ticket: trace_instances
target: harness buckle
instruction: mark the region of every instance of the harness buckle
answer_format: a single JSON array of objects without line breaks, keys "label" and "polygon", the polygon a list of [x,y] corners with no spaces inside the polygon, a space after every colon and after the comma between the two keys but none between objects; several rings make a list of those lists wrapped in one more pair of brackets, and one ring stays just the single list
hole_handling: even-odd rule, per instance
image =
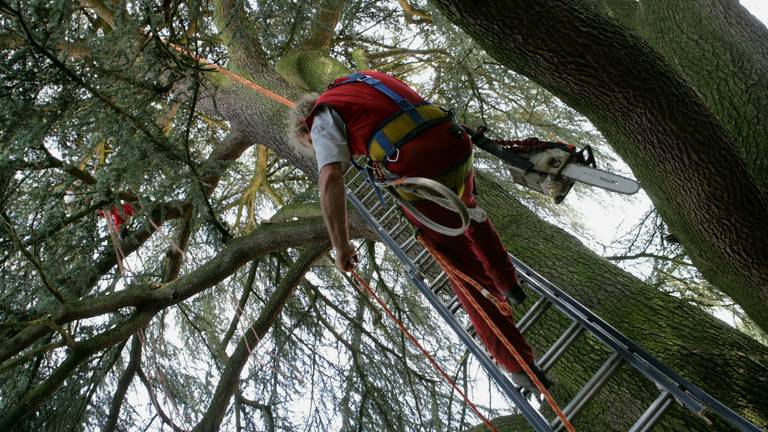
[{"label": "harness buckle", "polygon": [[387,156],[386,161],[390,163],[398,162],[400,154],[400,149],[398,148],[396,148],[394,154],[393,152],[394,158],[390,155],[391,156]]}]

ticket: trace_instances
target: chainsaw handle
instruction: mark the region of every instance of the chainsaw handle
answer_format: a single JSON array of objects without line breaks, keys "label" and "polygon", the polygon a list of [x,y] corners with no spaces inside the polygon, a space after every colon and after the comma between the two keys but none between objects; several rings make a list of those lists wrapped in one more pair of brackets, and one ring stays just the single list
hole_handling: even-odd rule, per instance
[{"label": "chainsaw handle", "polygon": [[[587,145],[575,154],[578,163],[584,165],[589,166],[596,169],[596,162],[594,157],[594,153],[591,145]],[[588,153],[586,157],[584,157],[584,153]]]}]

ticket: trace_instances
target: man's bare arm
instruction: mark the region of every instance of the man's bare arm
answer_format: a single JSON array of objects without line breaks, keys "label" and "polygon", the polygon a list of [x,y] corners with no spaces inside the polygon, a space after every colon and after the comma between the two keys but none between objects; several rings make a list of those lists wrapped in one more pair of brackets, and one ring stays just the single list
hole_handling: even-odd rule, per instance
[{"label": "man's bare arm", "polygon": [[354,266],[355,251],[349,240],[348,223],[344,186],[343,173],[341,163],[336,162],[322,166],[319,176],[320,204],[332,244],[336,252],[336,266],[343,271],[350,271]]}]

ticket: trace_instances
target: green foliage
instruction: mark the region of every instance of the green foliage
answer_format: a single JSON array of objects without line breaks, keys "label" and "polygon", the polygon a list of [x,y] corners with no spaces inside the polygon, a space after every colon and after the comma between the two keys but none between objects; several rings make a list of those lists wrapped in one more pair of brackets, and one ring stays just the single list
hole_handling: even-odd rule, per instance
[{"label": "green foliage", "polygon": [[[433,10],[431,23],[408,24],[397,2],[348,1],[339,22],[326,23],[336,32],[329,52],[301,49],[322,2],[285,1],[227,2],[81,2],[29,0],[0,6],[0,212],[6,223],[0,231],[0,348],[11,354],[0,365],[0,414],[37,390],[45,394],[15,426],[15,430],[88,430],[104,428],[114,400],[122,400],[118,430],[157,430],[171,424],[190,430],[204,417],[237,345],[246,338],[303,250],[268,244],[253,257],[227,256],[234,243],[255,237],[277,211],[273,225],[317,218],[317,190],[309,176],[282,156],[282,125],[258,122],[261,106],[248,106],[240,88],[173,48],[180,47],[223,66],[235,58],[242,74],[296,91],[322,90],[330,80],[354,68],[369,67],[398,74],[469,125],[488,124],[496,138],[537,136],[596,146],[607,165],[616,158],[586,120],[536,85],[502,67]],[[224,416],[223,428],[262,429],[355,430],[362,425],[371,430],[461,430],[475,420],[383,314],[323,260],[311,269],[258,344],[248,346],[249,360],[232,386],[233,396]],[[360,250],[361,266],[400,318],[464,387],[482,388],[473,374],[477,367],[435,319],[419,294],[405,284],[397,261],[378,245],[363,243]],[[506,185],[542,215],[570,223],[569,210],[509,184],[503,164],[478,154],[478,168]],[[115,392],[130,363],[130,334],[113,335],[146,310],[153,314],[137,333],[142,349],[138,372],[122,399]],[[93,314],[55,324],[47,314],[60,309],[54,291],[61,292],[68,303],[88,308],[113,295],[145,299],[130,306],[107,304]],[[98,213],[130,201],[136,211],[122,240]],[[207,285],[197,295],[155,310],[160,302],[175,295],[162,290],[175,280],[189,285],[205,279]],[[208,280],[201,267],[221,256],[244,264],[221,280]],[[67,372],[61,365],[95,341],[115,337]],[[238,51],[226,44],[245,34],[258,44]],[[20,344],[24,331],[41,328],[42,335]],[[228,34],[216,25],[248,25]],[[48,386],[56,372],[67,373],[62,383]],[[227,5],[233,9],[225,18],[216,9]],[[242,131],[245,143],[231,144]],[[482,407],[491,415],[509,412]],[[252,217],[239,217],[249,205]],[[270,148],[260,153],[255,144]]]}]

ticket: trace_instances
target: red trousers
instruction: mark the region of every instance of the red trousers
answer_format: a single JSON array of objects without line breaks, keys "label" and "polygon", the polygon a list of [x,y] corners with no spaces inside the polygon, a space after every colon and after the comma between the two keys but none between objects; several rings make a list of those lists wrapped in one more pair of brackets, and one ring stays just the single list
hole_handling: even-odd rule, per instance
[{"label": "red trousers", "polygon": [[[445,256],[450,264],[464,273],[501,299],[518,283],[514,267],[493,225],[489,219],[481,223],[472,222],[465,234],[455,237],[449,237],[426,228],[405,212],[414,225],[421,229],[424,239],[433,248]],[[521,367],[475,308],[456,286],[452,285],[453,289],[475,328],[480,339],[497,362],[510,372],[520,372]],[[520,354],[526,363],[532,363],[534,359],[533,351],[517,328],[512,318],[501,314],[496,306],[482,295],[476,288],[463,281],[453,282],[462,284],[464,291],[468,292]],[[461,222],[456,214],[430,201],[420,201],[414,204],[418,210],[431,219],[440,224],[455,227]],[[477,205],[473,190],[474,181],[470,174],[461,199],[469,208]]]}]

